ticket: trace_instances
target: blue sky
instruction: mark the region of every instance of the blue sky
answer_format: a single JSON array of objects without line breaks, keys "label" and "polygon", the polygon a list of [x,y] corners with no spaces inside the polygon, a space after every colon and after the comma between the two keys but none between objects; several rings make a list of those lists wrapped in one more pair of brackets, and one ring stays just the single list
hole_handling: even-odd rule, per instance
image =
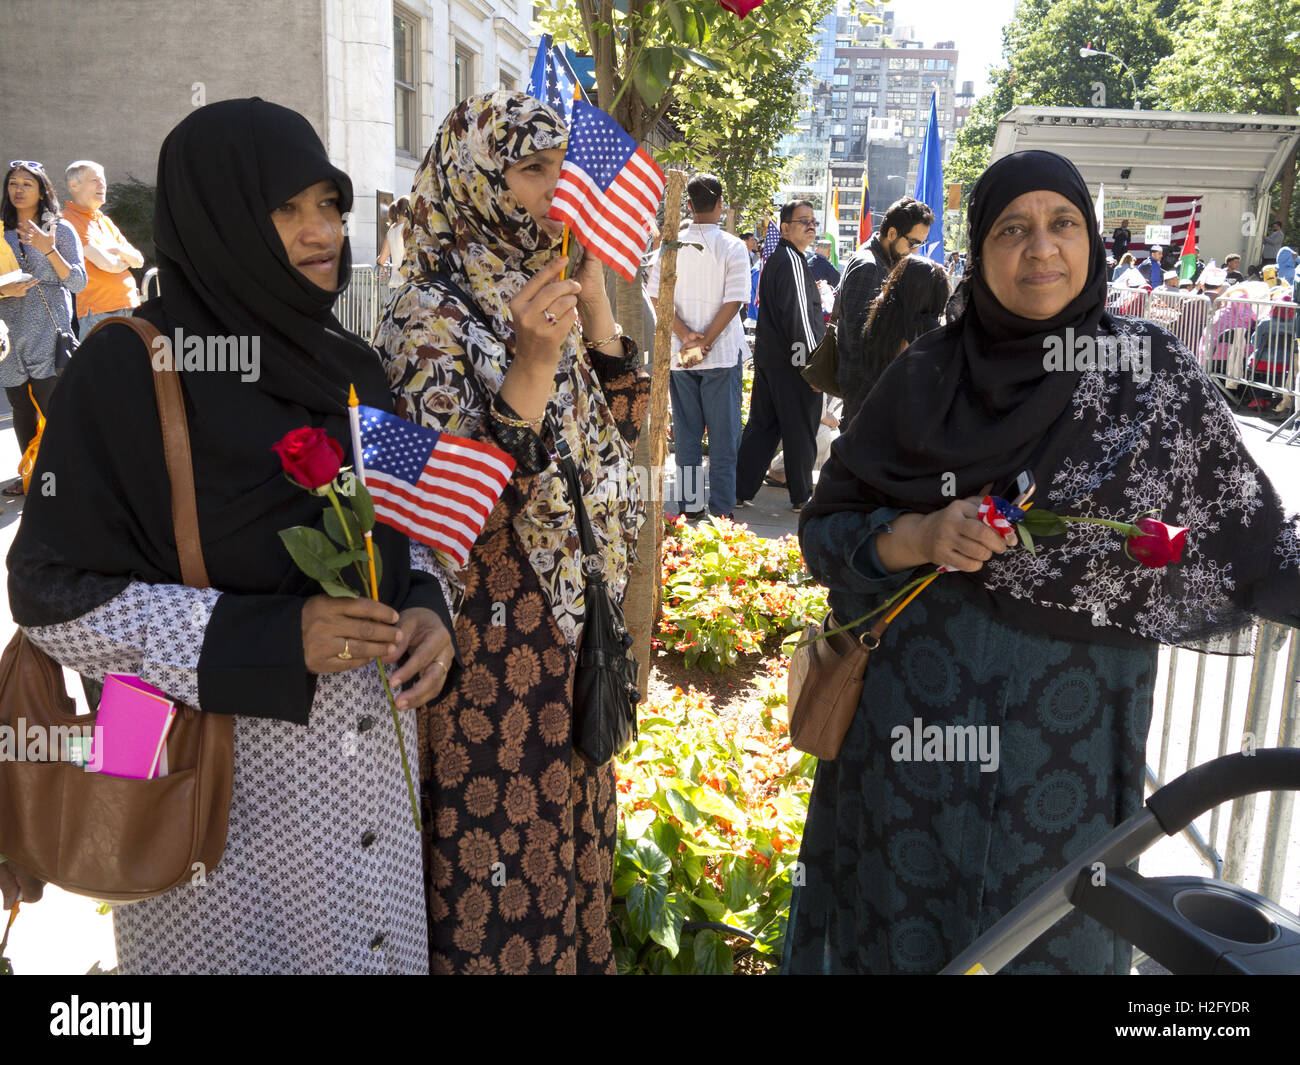
[{"label": "blue sky", "polygon": [[959,51],[958,82],[974,80],[977,97],[988,89],[987,70],[1001,60],[1001,29],[1010,20],[1015,8],[1015,0],[897,0],[881,6],[880,10],[889,9],[895,11],[895,25],[915,27],[918,37],[927,44],[940,40],[954,40]]}]

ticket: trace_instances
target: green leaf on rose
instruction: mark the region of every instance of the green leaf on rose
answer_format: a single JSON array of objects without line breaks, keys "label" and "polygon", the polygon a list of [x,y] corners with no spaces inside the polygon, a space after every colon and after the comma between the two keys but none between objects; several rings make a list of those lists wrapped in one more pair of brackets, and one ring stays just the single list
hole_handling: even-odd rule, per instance
[{"label": "green leaf on rose", "polygon": [[339,553],[336,545],[320,530],[299,526],[279,531],[279,536],[296,564],[306,575],[319,582],[339,580],[338,565],[332,565],[331,561]]},{"label": "green leaf on rose", "polygon": [[1017,525],[1017,531],[1021,542],[1025,548],[1032,556],[1036,557],[1036,553],[1034,539],[1029,530],[1023,524]]},{"label": "green leaf on rose", "polygon": [[1017,524],[1019,528],[1026,528],[1035,537],[1058,535],[1065,533],[1067,529],[1067,523],[1061,518],[1052,512],[1037,508],[1031,508],[1025,512],[1024,518]]},{"label": "green leaf on rose", "polygon": [[359,593],[346,584],[339,581],[327,580],[321,580],[319,582],[323,591],[329,596],[337,598],[359,598]]},{"label": "green leaf on rose", "polygon": [[[358,518],[350,509],[342,508],[343,522],[339,518],[339,512],[330,507],[324,513],[324,523],[325,531],[339,548],[348,548],[352,545],[360,544],[362,539],[362,531]],[[352,536],[349,544],[348,534]]]},{"label": "green leaf on rose", "polygon": [[373,530],[375,523],[375,512],[372,498],[366,486],[359,478],[354,481],[354,491],[349,500],[359,522],[362,532],[369,532]]}]

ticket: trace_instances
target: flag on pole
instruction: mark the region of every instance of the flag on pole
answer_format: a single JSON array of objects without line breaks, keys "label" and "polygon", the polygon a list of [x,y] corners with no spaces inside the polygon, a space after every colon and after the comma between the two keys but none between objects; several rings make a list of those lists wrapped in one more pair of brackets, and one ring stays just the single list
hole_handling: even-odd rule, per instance
[{"label": "flag on pole", "polygon": [[868,166],[864,161],[862,184],[862,192],[858,236],[858,242],[859,246],[870,240],[873,229],[869,192]]},{"label": "flag on pole", "polygon": [[[832,191],[831,216],[830,223],[827,228],[838,237],[839,229],[839,221],[840,215],[838,187],[834,187]],[[838,238],[835,243],[838,244]]]},{"label": "flag on pole", "polygon": [[916,249],[916,253],[941,263],[944,257],[943,238],[943,222],[945,203],[942,174],[942,147],[939,137],[936,104],[936,93],[932,91],[929,119],[921,153],[914,196],[918,200],[927,204],[934,213],[934,221],[925,244]]},{"label": "flag on pole", "polygon": [[1099,185],[1099,192],[1094,207],[1095,218],[1098,232],[1104,240],[1104,183]]},{"label": "flag on pole", "polygon": [[533,65],[527,90],[528,94],[544,102],[563,115],[567,123],[571,123],[575,92],[585,100],[578,77],[568,60],[562,47],[553,44],[551,36],[547,34],[542,36]]},{"label": "flag on pole", "polygon": [[357,406],[364,483],[373,498],[376,519],[429,546],[458,568],[466,564],[469,554],[511,476],[516,462],[507,454],[491,445],[430,430],[375,408]]},{"label": "flag on pole", "polygon": [[1179,276],[1180,280],[1190,279],[1195,274],[1197,254],[1196,231],[1196,216],[1194,210],[1189,223],[1179,262]]},{"label": "flag on pole", "polygon": [[761,255],[764,262],[776,249],[781,239],[779,230],[774,220],[769,219],[761,251]]},{"label": "flag on pole", "polygon": [[574,102],[568,145],[548,217],[567,223],[588,251],[629,281],[634,281],[666,183],[665,173],[644,150],[607,113],[580,100]]}]

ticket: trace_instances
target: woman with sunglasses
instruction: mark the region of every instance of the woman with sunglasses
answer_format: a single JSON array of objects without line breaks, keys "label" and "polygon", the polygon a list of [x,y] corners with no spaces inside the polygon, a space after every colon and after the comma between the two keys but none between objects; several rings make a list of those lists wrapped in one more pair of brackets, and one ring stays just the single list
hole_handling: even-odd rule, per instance
[{"label": "woman with sunglasses", "polygon": [[[81,291],[88,282],[79,239],[71,224],[58,218],[60,205],[49,177],[39,161],[11,160],[0,196],[0,219],[3,223],[4,238],[23,272],[32,278],[0,287],[0,319],[9,327],[12,357],[0,361],[0,386],[4,387],[13,415],[19,450],[24,453],[37,432],[38,414],[28,394],[29,385],[41,412],[46,413],[56,380],[55,343],[57,331],[72,331],[71,294]],[[2,491],[10,497],[24,494],[21,478]]]}]

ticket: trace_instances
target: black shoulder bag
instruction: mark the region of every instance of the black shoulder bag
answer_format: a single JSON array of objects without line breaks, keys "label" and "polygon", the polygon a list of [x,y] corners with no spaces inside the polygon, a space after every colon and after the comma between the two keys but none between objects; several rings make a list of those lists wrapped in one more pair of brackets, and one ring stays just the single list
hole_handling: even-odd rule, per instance
[{"label": "black shoulder bag", "polygon": [[[55,329],[54,352],[55,376],[60,376],[70,363],[72,355],[80,344],[73,333],[60,327],[44,294],[39,281],[35,287]],[[24,267],[27,265],[25,251],[20,243],[19,251]]]},{"label": "black shoulder bag", "polygon": [[583,560],[585,617],[574,677],[572,734],[572,746],[587,762],[600,767],[625,750],[637,736],[637,705],[642,697],[635,686],[639,666],[631,650],[634,641],[628,632],[622,610],[610,594],[582,495],[579,475],[566,442],[555,427],[551,427],[556,462],[565,480],[567,491],[575,511]]},{"label": "black shoulder bag", "polygon": [[[553,458],[565,480],[567,494],[574,508],[583,560],[585,617],[574,676],[572,716],[572,747],[582,758],[594,766],[604,765],[630,745],[637,735],[637,707],[642,696],[635,686],[639,666],[631,650],[633,644],[621,608],[610,595],[583,498],[579,473],[563,436],[548,417]],[[474,300],[442,271],[422,275],[454,295],[492,332],[492,324]]]}]

